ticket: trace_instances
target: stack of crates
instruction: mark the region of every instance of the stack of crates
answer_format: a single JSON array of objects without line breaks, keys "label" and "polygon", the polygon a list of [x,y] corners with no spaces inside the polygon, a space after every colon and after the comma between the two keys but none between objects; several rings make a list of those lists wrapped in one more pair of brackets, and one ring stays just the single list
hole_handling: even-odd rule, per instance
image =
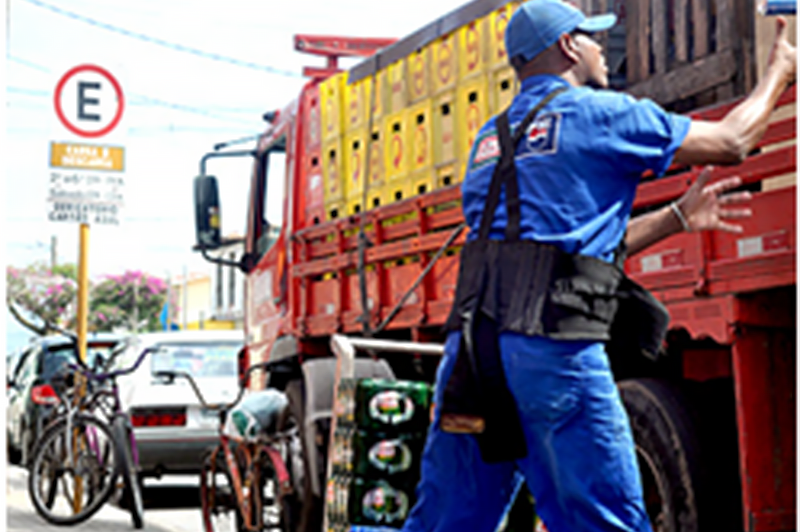
[{"label": "stack of crates", "polygon": [[498,8],[489,14],[487,22],[488,26],[488,58],[487,62],[489,93],[489,107],[492,114],[499,114],[508,107],[518,90],[518,81],[513,68],[509,65],[505,44],[505,29],[519,3],[513,2]]},{"label": "stack of crates", "polygon": [[344,139],[342,134],[343,130],[344,116],[343,110],[344,82],[348,73],[344,72],[333,75],[319,84],[322,139],[322,148],[320,156],[320,162],[322,170],[326,219],[334,219],[344,215],[346,192],[344,185],[344,158],[343,151]]},{"label": "stack of crates", "polygon": [[350,530],[349,525],[356,525],[359,530],[368,531],[381,527],[400,528],[414,503],[414,496],[421,469],[421,457],[430,415],[432,389],[428,383],[379,379],[363,379],[356,382],[341,382],[339,396],[345,406],[337,417],[337,425],[334,435],[333,477],[329,480],[327,514],[329,531]]},{"label": "stack of crates", "polygon": [[302,163],[304,167],[304,175],[306,179],[306,191],[304,195],[305,207],[305,225],[317,225],[326,219],[325,199],[321,160],[321,126],[319,86],[317,85],[305,92],[304,97],[305,114],[307,118],[304,130],[304,139],[305,151]]}]

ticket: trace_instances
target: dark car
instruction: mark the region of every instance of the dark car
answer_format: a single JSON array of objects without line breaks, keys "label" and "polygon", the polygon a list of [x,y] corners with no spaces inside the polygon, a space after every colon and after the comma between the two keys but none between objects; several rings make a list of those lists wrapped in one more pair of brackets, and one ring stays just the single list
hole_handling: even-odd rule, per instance
[{"label": "dark car", "polygon": [[[16,359],[16,365],[8,370],[6,420],[7,424],[8,459],[11,463],[27,465],[35,444],[52,415],[54,408],[59,401],[52,384],[53,377],[63,372],[66,364],[76,362],[78,357],[74,341],[66,336],[48,336],[34,340],[31,344],[24,348]],[[120,335],[98,334],[87,337],[87,353],[86,360],[93,364],[98,356],[106,361],[122,338]]]}]

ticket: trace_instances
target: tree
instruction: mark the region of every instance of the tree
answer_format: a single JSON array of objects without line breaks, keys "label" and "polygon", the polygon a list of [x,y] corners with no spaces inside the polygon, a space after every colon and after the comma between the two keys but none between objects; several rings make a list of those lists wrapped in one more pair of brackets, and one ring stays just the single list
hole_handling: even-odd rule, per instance
[{"label": "tree", "polygon": [[139,271],[129,271],[121,275],[110,275],[94,286],[90,300],[90,325],[98,331],[109,331],[117,329],[125,329],[139,331],[155,331],[161,329],[160,316],[167,299],[167,286],[163,280],[147,275]]},{"label": "tree", "polygon": [[[52,334],[60,329],[75,330],[77,322],[77,270],[74,265],[60,265],[54,272],[41,262],[21,269],[11,266],[7,267],[7,306],[14,317],[24,326],[39,335]],[[162,329],[160,316],[167,298],[167,286],[163,280],[137,271],[128,271],[121,275],[106,275],[98,282],[90,283],[88,327],[90,331],[109,332],[117,330],[153,331]],[[169,306],[173,317],[178,309],[174,303]]]},{"label": "tree", "polygon": [[[6,301],[10,312],[22,325],[39,335],[47,335],[58,331],[58,329],[74,329],[76,322],[77,284],[76,280],[59,273],[54,273],[43,263],[37,263],[22,269],[18,269],[12,266],[7,267],[6,286]],[[61,269],[65,273],[70,270]]]}]

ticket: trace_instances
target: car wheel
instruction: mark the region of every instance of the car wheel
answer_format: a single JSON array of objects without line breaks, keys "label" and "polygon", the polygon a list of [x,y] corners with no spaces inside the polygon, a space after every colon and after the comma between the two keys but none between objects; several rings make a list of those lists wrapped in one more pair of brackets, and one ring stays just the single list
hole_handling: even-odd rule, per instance
[{"label": "car wheel", "polygon": [[10,433],[7,433],[7,459],[9,463],[13,465],[17,465],[21,464],[22,458],[22,453],[20,449],[12,444],[12,438]]}]

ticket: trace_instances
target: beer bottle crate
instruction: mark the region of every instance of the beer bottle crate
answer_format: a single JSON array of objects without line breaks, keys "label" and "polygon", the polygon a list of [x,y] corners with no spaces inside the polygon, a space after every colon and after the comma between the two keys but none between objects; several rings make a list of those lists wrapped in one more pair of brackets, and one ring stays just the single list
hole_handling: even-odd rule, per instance
[{"label": "beer bottle crate", "polygon": [[457,158],[463,163],[468,161],[471,149],[480,129],[489,117],[488,104],[488,83],[485,75],[481,75],[459,84],[456,103],[457,115]]},{"label": "beer bottle crate", "polygon": [[380,431],[388,434],[406,432],[425,432],[429,422],[429,410],[431,399],[431,386],[423,382],[397,380],[393,381],[382,379],[363,379],[358,381],[355,392],[355,423],[360,429]]},{"label": "beer bottle crate", "polygon": [[383,123],[384,142],[384,160],[385,180],[388,182],[393,181],[404,180],[408,172],[408,163],[409,153],[408,140],[406,132],[407,126],[406,109],[393,113],[386,116]]},{"label": "beer bottle crate", "polygon": [[343,183],[344,193],[348,200],[359,198],[363,195],[364,179],[366,168],[366,129],[360,128],[346,134],[344,138],[344,176]]},{"label": "beer bottle crate", "polygon": [[376,88],[376,93],[373,101],[373,78],[369,76],[344,86],[344,127],[347,132],[367,126],[370,120],[370,106],[372,106],[372,124],[378,123],[383,114],[384,106],[384,86],[386,78],[386,70],[376,72],[374,84]]},{"label": "beer bottle crate", "polygon": [[349,522],[356,525],[401,527],[406,519],[415,500],[415,487],[398,487],[385,480],[365,479],[357,476],[352,478],[349,488],[347,498]]},{"label": "beer bottle crate", "polygon": [[426,194],[434,189],[434,174],[432,169],[426,169],[414,173],[409,176],[409,197],[411,197]]},{"label": "beer bottle crate", "polygon": [[432,92],[434,96],[444,91],[448,91],[455,88],[458,78],[458,71],[459,65],[457,51],[458,33],[454,31],[449,33],[442,35],[432,42],[431,59],[430,63],[431,71],[430,75]]},{"label": "beer bottle crate", "polygon": [[384,116],[391,113],[396,113],[401,111],[406,108],[408,103],[406,59],[404,58],[387,66],[386,72],[385,105]]},{"label": "beer bottle crate", "polygon": [[487,41],[486,37],[487,21],[486,16],[472,21],[463,26],[457,30],[458,40],[459,83],[472,77],[478,75],[483,75],[487,67]]},{"label": "beer bottle crate", "polygon": [[342,72],[329,77],[319,84],[320,102],[320,108],[322,131],[322,141],[328,141],[339,137],[343,131],[343,87],[347,74],[346,72]]},{"label": "beer bottle crate", "polygon": [[408,153],[408,172],[412,173],[431,168],[433,163],[432,144],[432,134],[431,99],[426,99],[419,102],[408,109],[406,115],[406,125]]},{"label": "beer bottle crate", "polygon": [[506,109],[510,104],[517,93],[519,85],[515,71],[512,67],[506,66],[492,70],[489,74],[489,113],[492,115],[497,115]]},{"label": "beer bottle crate", "polygon": [[321,157],[322,171],[324,191],[324,200],[326,205],[335,202],[341,202],[344,198],[344,189],[342,180],[343,172],[342,141],[341,137],[335,137],[324,142]]},{"label": "beer bottle crate", "polygon": [[439,165],[457,160],[458,148],[457,141],[456,90],[449,90],[432,97],[432,125],[433,165]]},{"label": "beer bottle crate", "polygon": [[347,435],[352,438],[348,449],[351,470],[354,475],[366,478],[380,478],[404,481],[413,484],[418,481],[421,466],[420,462],[425,439],[425,433],[410,433],[395,435],[355,429]]},{"label": "beer bottle crate", "polygon": [[434,184],[436,188],[444,188],[453,185],[462,181],[463,175],[458,161],[457,161],[438,166],[434,172]]},{"label": "beer bottle crate", "polygon": [[408,104],[412,104],[429,97],[431,93],[430,69],[431,55],[431,45],[426,45],[413,52],[406,58],[407,76]]},{"label": "beer bottle crate", "polygon": [[505,30],[517,6],[517,2],[511,2],[492,11],[488,16],[487,29],[488,52],[487,57],[487,68],[491,69],[509,65],[505,44]]}]

